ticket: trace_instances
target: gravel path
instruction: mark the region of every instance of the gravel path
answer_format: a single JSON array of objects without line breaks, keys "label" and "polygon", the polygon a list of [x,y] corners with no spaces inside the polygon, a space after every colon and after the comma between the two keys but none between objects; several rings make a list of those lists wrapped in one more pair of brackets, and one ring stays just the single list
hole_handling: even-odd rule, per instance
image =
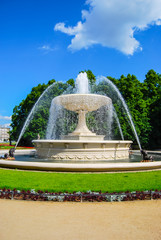
[{"label": "gravel path", "polygon": [[18,201],[14,200],[0,200],[0,240],[12,240],[16,239],[29,240],[47,240],[45,239],[60,240],[118,240],[134,239],[143,240],[161,240],[161,200],[125,202],[103,203],[65,203],[43,202]]}]

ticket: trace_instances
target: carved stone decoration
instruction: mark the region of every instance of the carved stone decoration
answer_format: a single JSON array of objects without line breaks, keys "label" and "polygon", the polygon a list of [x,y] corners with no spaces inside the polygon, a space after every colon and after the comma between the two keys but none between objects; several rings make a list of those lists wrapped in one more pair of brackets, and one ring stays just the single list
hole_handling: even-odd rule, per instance
[{"label": "carved stone decoration", "polygon": [[48,159],[54,160],[58,160],[85,161],[89,161],[114,160],[125,159],[129,157],[129,146],[131,142],[132,141],[89,141],[65,140],[50,140],[50,142],[47,142],[47,140],[36,140],[35,144],[37,149],[37,155],[41,158],[47,156]]}]

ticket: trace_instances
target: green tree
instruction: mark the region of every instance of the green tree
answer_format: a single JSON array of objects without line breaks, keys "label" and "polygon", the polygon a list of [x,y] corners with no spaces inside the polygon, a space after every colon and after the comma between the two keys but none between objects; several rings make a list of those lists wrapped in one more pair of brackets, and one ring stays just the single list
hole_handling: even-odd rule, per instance
[{"label": "green tree", "polygon": [[159,99],[160,98],[161,84],[161,75],[156,73],[152,68],[151,70],[149,70],[147,74],[144,76],[146,77],[144,81],[144,98],[150,101],[150,103],[152,103]]},{"label": "green tree", "polygon": [[73,78],[72,78],[68,80],[67,83],[68,84],[74,88],[75,86],[75,82]]},{"label": "green tree", "polygon": [[143,94],[144,92],[144,99],[147,101],[148,105],[148,112],[150,120],[150,125],[151,123],[152,130],[149,137],[149,142],[148,147],[154,149],[160,148],[161,146],[161,120],[160,122],[161,116],[161,75],[157,73],[153,70],[151,69],[145,76]]}]

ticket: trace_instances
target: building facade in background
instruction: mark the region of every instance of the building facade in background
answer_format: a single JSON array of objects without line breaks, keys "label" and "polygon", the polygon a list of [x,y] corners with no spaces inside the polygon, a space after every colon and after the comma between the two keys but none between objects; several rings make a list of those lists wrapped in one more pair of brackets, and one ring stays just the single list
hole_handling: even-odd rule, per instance
[{"label": "building facade in background", "polygon": [[9,133],[10,129],[11,128],[7,127],[0,126],[0,141],[9,141]]}]

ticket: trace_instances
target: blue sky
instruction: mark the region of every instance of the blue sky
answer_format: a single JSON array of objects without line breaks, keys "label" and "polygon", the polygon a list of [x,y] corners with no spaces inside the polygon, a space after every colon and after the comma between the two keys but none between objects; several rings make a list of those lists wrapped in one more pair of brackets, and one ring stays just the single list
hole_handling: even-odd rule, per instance
[{"label": "blue sky", "polygon": [[32,88],[40,83],[46,83],[53,78],[57,81],[66,81],[71,78],[76,78],[79,71],[90,69],[96,75],[110,76],[118,78],[122,75],[133,74],[142,82],[148,70],[153,69],[158,73],[161,73],[161,0],[95,0],[67,0],[62,0],[58,1],[54,0],[0,0],[0,84],[1,88],[0,99],[0,124],[8,124],[13,111],[14,106],[19,104],[25,98]]}]

